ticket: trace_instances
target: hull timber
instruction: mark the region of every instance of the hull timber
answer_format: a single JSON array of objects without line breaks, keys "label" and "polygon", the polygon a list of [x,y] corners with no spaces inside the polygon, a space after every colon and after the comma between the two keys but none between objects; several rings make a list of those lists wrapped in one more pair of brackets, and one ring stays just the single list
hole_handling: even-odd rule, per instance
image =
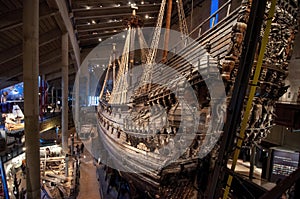
[{"label": "hull timber", "polygon": [[[131,198],[140,198],[142,192],[150,198],[199,198],[199,191],[204,190],[201,186],[207,179],[206,174],[209,170],[214,154],[210,153],[206,158],[200,159],[198,155],[201,150],[205,150],[204,143],[205,138],[212,142],[217,142],[207,134],[209,119],[213,111],[210,107],[212,100],[205,82],[215,78],[214,75],[208,76],[200,76],[201,63],[198,64],[198,68],[194,68],[185,60],[174,56],[169,58],[165,64],[171,67],[183,76],[185,80],[189,82],[197,96],[199,109],[195,114],[200,116],[200,121],[197,127],[197,133],[191,137],[184,137],[188,142],[187,150],[175,160],[168,158],[176,152],[176,143],[181,141],[175,140],[180,123],[180,115],[183,108],[174,94],[171,90],[158,85],[152,85],[150,93],[146,93],[141,89],[136,95],[130,105],[111,105],[101,101],[98,110],[98,127],[99,137],[108,156],[102,163],[109,165],[116,165],[121,171],[121,175],[130,183]],[[297,11],[297,4],[293,1],[278,0],[275,16],[272,22],[270,37],[265,55],[259,84],[251,117],[248,124],[246,145],[259,141],[266,136],[272,126],[272,122],[274,117],[273,110],[275,102],[286,92],[287,87],[284,83],[288,69],[288,62],[291,56],[297,25],[296,15]],[[202,52],[202,56],[208,52],[218,61],[212,63],[219,65],[220,71],[214,71],[210,74],[221,74],[225,83],[227,97],[227,101],[230,100],[239,62],[239,58],[242,52],[244,35],[247,30],[247,24],[251,7],[251,0],[244,0],[239,8],[232,12],[214,27],[196,38],[197,43],[193,43],[180,50],[183,55],[187,55],[197,63],[199,54],[194,54],[195,50],[201,46],[207,46]],[[177,86],[183,84],[181,79],[165,73],[160,69],[153,68],[152,79],[173,79],[172,85]],[[217,123],[223,121],[224,107],[218,107]],[[169,127],[156,128],[161,120],[168,121]],[[148,128],[150,115],[154,118],[154,127]],[[147,109],[157,106],[153,112],[148,113]],[[166,110],[167,115],[161,114],[161,109]],[[193,113],[187,119],[193,120]],[[175,142],[174,146],[170,147],[171,142]],[[133,173],[122,172],[123,171],[132,171]],[[270,8],[268,4],[266,11]]]}]

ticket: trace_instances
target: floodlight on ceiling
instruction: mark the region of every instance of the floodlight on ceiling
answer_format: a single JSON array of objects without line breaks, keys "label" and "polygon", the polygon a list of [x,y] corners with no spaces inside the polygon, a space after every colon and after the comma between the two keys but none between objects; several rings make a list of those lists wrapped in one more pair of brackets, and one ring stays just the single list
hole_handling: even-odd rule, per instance
[{"label": "floodlight on ceiling", "polygon": [[131,4],[131,8],[137,10],[138,10],[138,8],[136,4],[134,3],[135,4]]}]

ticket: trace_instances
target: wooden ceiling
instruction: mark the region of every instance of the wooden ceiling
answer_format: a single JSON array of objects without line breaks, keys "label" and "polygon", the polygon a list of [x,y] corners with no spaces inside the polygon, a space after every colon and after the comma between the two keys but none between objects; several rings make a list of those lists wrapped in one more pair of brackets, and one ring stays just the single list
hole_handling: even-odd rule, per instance
[{"label": "wooden ceiling", "polygon": [[[61,50],[61,38],[62,32],[68,32],[70,40],[70,63],[69,70],[71,80],[80,64],[80,50],[94,47],[107,38],[109,38],[125,29],[125,19],[131,17],[133,1],[124,0],[40,0],[39,36],[40,74],[45,75],[46,81],[59,83],[61,78],[60,72]],[[23,69],[22,65],[23,45],[22,39],[23,19],[23,0],[0,0],[0,89],[22,81],[22,77]],[[146,0],[135,2],[138,9],[137,13],[144,21],[144,26],[153,26],[155,25],[160,5],[160,0]]]},{"label": "wooden ceiling", "polygon": [[144,26],[155,26],[156,21],[160,6],[161,0],[146,0],[142,1],[122,0],[103,0],[99,1],[95,0],[73,0],[69,1],[73,12],[73,20],[75,25],[77,38],[79,42],[79,46],[82,48],[88,48],[93,47],[97,45],[102,41],[124,31],[126,27],[126,20],[131,16],[132,12],[132,6],[138,7],[137,11],[137,15],[139,15],[144,22]]},{"label": "wooden ceiling", "polygon": [[[140,0],[138,1],[128,0],[40,0],[39,36],[40,74],[45,75],[45,79],[50,82],[60,85],[61,77],[60,69],[61,67],[61,36],[63,32],[69,34],[69,64],[69,74],[72,80],[76,72],[85,53],[105,40],[125,30],[126,26],[126,20],[132,15],[132,6],[138,7],[137,13],[143,21],[145,27],[151,27],[155,26],[160,6],[161,0]],[[23,69],[22,65],[23,45],[22,39],[23,19],[23,0],[0,0],[0,89],[22,81],[22,77]],[[184,4],[190,7],[192,0],[184,0]],[[125,40],[121,36],[119,40]]]}]

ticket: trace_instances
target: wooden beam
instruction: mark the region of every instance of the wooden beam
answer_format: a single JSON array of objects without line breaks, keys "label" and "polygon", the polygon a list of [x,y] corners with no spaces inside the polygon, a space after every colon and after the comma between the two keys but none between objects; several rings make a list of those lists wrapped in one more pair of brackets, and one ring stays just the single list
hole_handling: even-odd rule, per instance
[{"label": "wooden beam", "polygon": [[[0,17],[0,32],[14,28],[22,25],[23,23],[23,8],[19,9],[17,9],[10,12],[1,14]],[[58,12],[58,10],[56,9],[49,9],[49,8],[46,3],[42,3],[41,2],[40,7],[39,19],[41,19],[52,16],[56,15]]]},{"label": "wooden beam", "polygon": [[104,27],[108,27],[121,26],[121,25],[125,26],[124,23],[123,19],[120,21],[112,21],[106,20],[108,21],[100,20],[96,21],[95,20],[96,24],[94,24],[89,21],[89,24],[88,22],[82,23],[77,23],[77,20],[76,22],[76,26],[77,30],[80,30],[90,28],[92,29],[97,27],[99,26]]},{"label": "wooden beam", "polygon": [[[82,8],[73,9],[74,14],[83,14],[92,13],[92,12],[101,14],[105,15],[105,14],[113,12],[114,13],[131,13],[132,11],[132,9],[130,5],[125,5],[127,6],[113,7],[115,6],[105,7],[91,7],[90,9]],[[160,4],[147,4],[143,5],[138,5],[137,15],[139,12],[152,11],[156,11],[157,13],[160,7]]]},{"label": "wooden beam", "polygon": [[[127,12],[122,12],[124,13],[116,12],[109,12],[104,14],[97,12],[85,13],[75,14],[74,12],[74,17],[77,22],[77,20],[88,19],[98,19],[103,18],[120,17],[128,17],[128,18],[132,15],[131,12],[131,11]],[[157,14],[158,12],[158,10],[155,10],[151,11],[142,11],[137,13],[138,15],[153,14]]]},{"label": "wooden beam", "polygon": [[[104,41],[106,42],[105,43],[105,45],[112,45],[112,43],[116,43],[124,45],[124,38],[116,38],[116,37],[112,39],[111,38],[110,40],[111,36],[115,36],[113,35],[110,36],[101,37],[103,42]],[[98,38],[93,38],[89,39],[85,39],[81,40],[80,45],[82,46],[80,47],[89,46],[94,47],[98,45],[99,45],[99,43]],[[107,40],[109,41],[106,41],[105,40]],[[103,45],[104,45],[104,44],[100,44]]]},{"label": "wooden beam", "polygon": [[[23,52],[23,45],[22,43],[18,44],[18,45],[8,49],[3,50],[5,51],[0,52],[0,64],[2,64],[11,60],[19,57],[22,56]],[[61,33],[59,30],[55,29],[54,29],[40,36],[39,45],[40,47],[47,44],[60,38]]]},{"label": "wooden beam", "polygon": [[104,32],[97,34],[83,34],[79,36],[79,40],[81,41],[88,40],[95,40],[93,39],[99,40],[97,39],[101,38],[103,42],[104,38],[108,38],[112,36],[117,35],[122,32],[124,32],[125,35],[126,32],[124,31],[119,29],[117,30],[115,31],[117,32],[110,32],[104,33]]},{"label": "wooden beam", "polygon": [[59,0],[47,0],[47,2],[50,8],[58,8],[60,15],[56,17],[56,20],[60,27],[63,32],[68,32],[69,37],[71,45],[72,46],[76,62],[75,66],[76,66],[77,69],[80,65],[80,51],[77,39],[74,31],[73,26],[70,19],[68,9],[65,1]]},{"label": "wooden beam", "polygon": [[[124,25],[124,22],[117,22],[111,23],[107,22],[109,23],[102,23],[90,25],[83,25],[77,26],[77,32],[80,33],[86,32],[99,31],[108,30],[121,29],[123,30],[124,29],[128,27]],[[144,26],[155,25],[155,21],[157,20],[151,19],[148,20],[144,22]]]},{"label": "wooden beam", "polygon": [[[113,24],[115,25],[108,23],[107,22],[106,25],[101,24],[92,25],[83,27],[81,25],[80,29],[78,26],[77,31],[78,33],[82,33],[83,31],[83,33],[87,32],[98,31],[109,30],[113,31],[115,29],[124,29],[127,27],[125,26],[124,25],[120,23],[121,24]],[[109,24],[108,26],[107,24]]]}]

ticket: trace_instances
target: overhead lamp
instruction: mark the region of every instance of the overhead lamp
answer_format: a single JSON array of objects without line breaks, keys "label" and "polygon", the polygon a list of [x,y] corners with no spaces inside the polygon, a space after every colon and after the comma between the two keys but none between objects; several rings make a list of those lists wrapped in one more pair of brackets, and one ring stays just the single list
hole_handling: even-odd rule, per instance
[{"label": "overhead lamp", "polygon": [[117,30],[113,30],[113,32],[117,32]]},{"label": "overhead lamp", "polygon": [[110,38],[113,39],[113,37]]},{"label": "overhead lamp", "polygon": [[96,24],[95,20],[92,20],[92,23],[95,24]]},{"label": "overhead lamp", "polygon": [[142,6],[144,3],[144,1],[141,1]]},{"label": "overhead lamp", "polygon": [[87,21],[87,25],[90,25],[92,23],[88,22]]},{"label": "overhead lamp", "polygon": [[88,9],[91,9],[91,6],[88,6],[87,4],[86,9],[90,10]]},{"label": "overhead lamp", "polygon": [[122,38],[125,38],[125,35],[123,33]]},{"label": "overhead lamp", "polygon": [[146,13],[145,18],[148,19],[149,17],[148,13],[147,15]]},{"label": "overhead lamp", "polygon": [[128,4],[130,5],[131,3],[129,0]]},{"label": "overhead lamp", "polygon": [[134,2],[132,5],[131,3],[131,8],[137,10],[138,8],[136,4]]},{"label": "overhead lamp", "polygon": [[98,41],[101,42],[103,40],[100,38],[98,38]]}]

